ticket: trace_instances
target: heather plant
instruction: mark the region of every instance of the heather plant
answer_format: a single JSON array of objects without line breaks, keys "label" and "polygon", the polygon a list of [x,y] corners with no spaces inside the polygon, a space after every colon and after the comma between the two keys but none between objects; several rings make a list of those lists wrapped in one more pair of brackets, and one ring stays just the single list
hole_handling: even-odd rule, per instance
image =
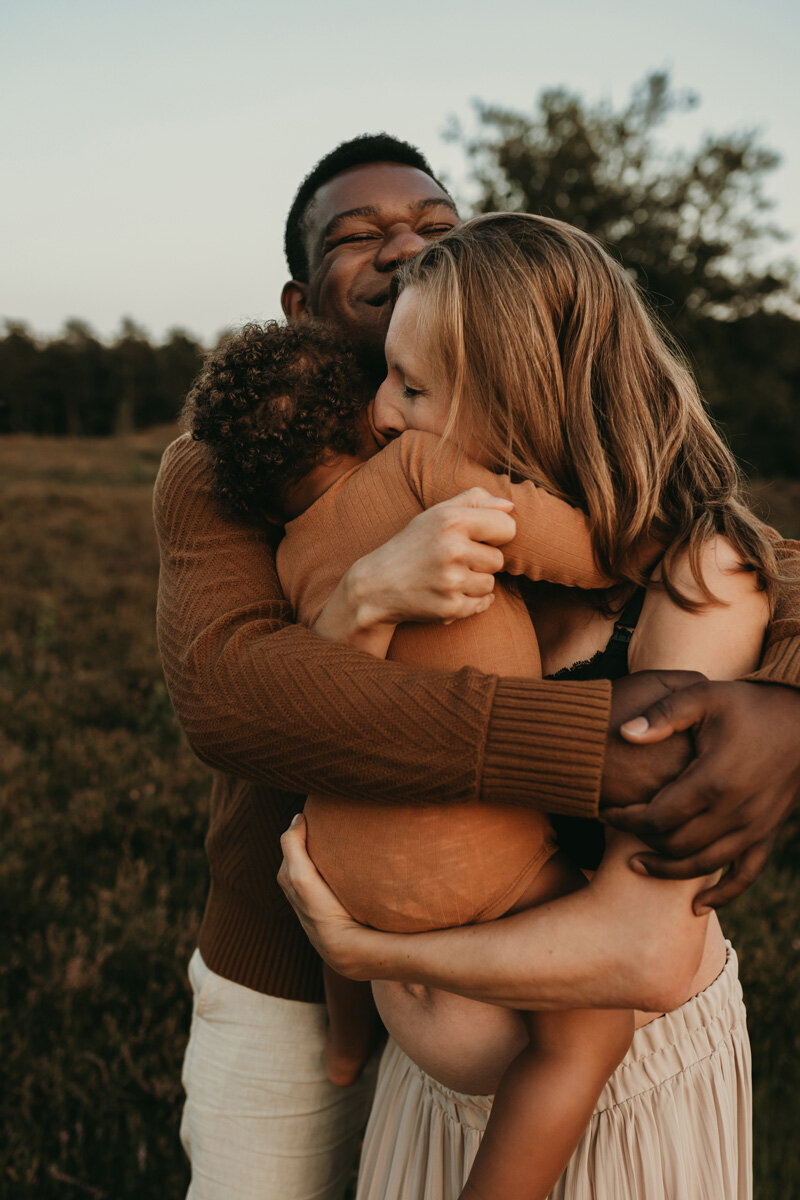
[{"label": "heather plant", "polygon": [[[3,1013],[2,1056],[7,1076],[0,1101],[5,1134],[0,1152],[0,1195],[38,1197],[81,1195],[116,1198],[184,1194],[188,1175],[178,1140],[180,1066],[191,1008],[185,973],[207,884],[202,842],[206,818],[207,775],[181,739],[160,673],[153,624],[157,564],[149,500],[163,434],[156,444],[64,443],[54,463],[44,444],[10,438],[3,446],[2,540],[5,568],[0,585],[0,695],[6,715],[0,740],[0,816],[5,851],[0,870],[0,1008]],[[45,469],[36,472],[36,450],[44,451]]]}]

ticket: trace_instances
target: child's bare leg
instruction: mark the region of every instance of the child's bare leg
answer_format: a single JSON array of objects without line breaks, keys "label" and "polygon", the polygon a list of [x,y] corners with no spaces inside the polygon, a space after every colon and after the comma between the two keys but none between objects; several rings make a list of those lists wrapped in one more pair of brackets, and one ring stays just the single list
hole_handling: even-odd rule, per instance
[{"label": "child's bare leg", "polygon": [[507,1069],[497,1091],[488,1125],[460,1200],[545,1200],[562,1174],[589,1121],[602,1088],[627,1051],[634,1031],[633,1012],[583,1011],[526,1014],[532,1042]]},{"label": "child's bare leg", "polygon": [[351,981],[339,975],[325,964],[323,968],[328,1018],[325,1047],[326,1074],[331,1082],[342,1087],[349,1086],[358,1078],[373,1048],[378,1020],[369,983]]},{"label": "child's bare leg", "polygon": [[[531,1041],[506,1070],[496,1093],[490,1118],[461,1200],[545,1200],[564,1170],[592,1114],[602,1088],[627,1051],[634,1031],[633,1011],[585,1010],[586,1011],[522,1012]],[[567,860],[557,854],[545,867],[516,907],[530,907],[586,886],[586,878]]]}]

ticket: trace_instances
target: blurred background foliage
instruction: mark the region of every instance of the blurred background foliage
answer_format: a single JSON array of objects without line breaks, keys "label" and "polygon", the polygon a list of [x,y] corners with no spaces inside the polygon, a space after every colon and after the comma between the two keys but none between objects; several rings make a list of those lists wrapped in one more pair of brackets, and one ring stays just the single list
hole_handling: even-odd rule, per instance
[{"label": "blurred background foliage", "polygon": [[60,336],[52,339],[39,339],[21,322],[5,321],[5,333],[0,342],[0,434],[27,433],[61,436],[103,436],[123,434],[174,420],[194,376],[198,373],[205,350],[185,332],[175,329],[161,345],[152,345],[143,329],[126,317],[115,340],[109,346],[100,341],[82,320],[68,319]]},{"label": "blurred background foliage", "polygon": [[621,110],[604,103],[589,105],[564,87],[544,92],[529,115],[478,102],[470,131],[452,119],[446,137],[462,146],[469,166],[476,212],[515,209],[560,218],[598,237],[618,257],[643,290],[667,330],[675,336],[692,363],[707,401],[743,464],[763,474],[796,477],[800,471],[800,313],[795,265],[773,258],[784,235],[771,219],[766,180],[781,160],[752,132],[706,135],[695,150],[672,149],[658,134],[670,117],[699,103],[695,94],[673,92],[667,73],[649,74]]},{"label": "blurred background foliage", "polygon": [[[69,321],[58,339],[41,340],[16,323],[0,339],[0,433],[0,476],[0,702],[4,716],[0,737],[0,1046],[5,1078],[1,1094],[0,1196],[108,1200],[183,1196],[189,1178],[178,1139],[181,1097],[180,1070],[191,1006],[185,972],[204,901],[208,777],[181,737],[162,681],[153,626],[157,564],[150,512],[152,482],[203,348],[179,331],[156,346],[129,320],[111,345],[103,344],[82,322]],[[780,242],[769,220],[763,184],[777,160],[751,133],[707,138],[697,152],[667,151],[657,139],[658,127],[693,98],[672,95],[665,75],[645,81],[622,111],[588,106],[564,89],[543,94],[531,115],[478,104],[476,131],[450,127],[470,165],[476,209],[525,208],[565,218],[603,237],[647,290],[662,319],[687,346],[713,410],[749,470],[759,506],[784,533],[800,537],[800,342],[793,270],[769,258]],[[763,877],[722,919],[740,953],[754,1056],[757,1196],[760,1200],[796,1200],[800,1187],[796,1114],[800,1096],[800,937],[798,931],[800,828],[788,825]]]}]

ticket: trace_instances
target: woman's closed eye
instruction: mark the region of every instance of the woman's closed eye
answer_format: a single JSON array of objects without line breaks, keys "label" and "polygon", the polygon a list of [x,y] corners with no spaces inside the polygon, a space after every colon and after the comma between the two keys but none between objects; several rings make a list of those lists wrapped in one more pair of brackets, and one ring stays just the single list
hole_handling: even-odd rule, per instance
[{"label": "woman's closed eye", "polygon": [[424,394],[423,389],[416,389],[406,384],[404,384],[402,388],[402,393],[405,399],[412,400]]}]

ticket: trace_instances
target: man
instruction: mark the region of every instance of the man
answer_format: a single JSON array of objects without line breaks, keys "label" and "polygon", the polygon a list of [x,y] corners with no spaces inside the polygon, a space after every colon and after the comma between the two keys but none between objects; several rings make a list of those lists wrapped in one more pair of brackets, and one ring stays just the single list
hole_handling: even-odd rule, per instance
[{"label": "man", "polygon": [[[356,795],[372,802],[516,801],[569,816],[603,816],[637,832],[655,849],[646,868],[664,875],[701,874],[733,862],[733,871],[710,899],[719,903],[741,890],[765,860],[770,842],[800,790],[800,694],[800,597],[784,588],[755,682],[709,685],[688,674],[646,674],[614,684],[491,679],[469,670],[451,676],[407,670],[328,640],[377,622],[403,620],[402,596],[413,592],[413,608],[440,620],[469,615],[471,576],[491,568],[493,548],[508,538],[508,518],[485,497],[462,497],[421,515],[397,538],[350,570],[313,632],[295,626],[277,581],[268,533],[236,523],[217,506],[199,446],[184,436],[166,451],[154,500],[161,556],[158,626],[165,673],[176,712],[196,753],[215,769],[208,849],[212,886],[190,971],[196,1000],[184,1071],[187,1099],[181,1135],[192,1163],[194,1200],[228,1196],[282,1200],[341,1196],[369,1096],[369,1077],[344,1091],[327,1083],[322,1064],[325,1020],[319,963],[276,884],[281,833],[310,790]],[[452,200],[416,149],[383,135],[346,142],[321,161],[300,188],[287,222],[286,247],[292,279],[283,289],[283,309],[290,321],[314,314],[351,334],[377,384],[382,376],[391,274],[397,265],[459,221]],[[564,1005],[582,993],[572,966],[557,983]],[[693,726],[698,755],[676,780],[691,756],[688,735],[666,736]],[[627,737],[650,746],[623,741],[619,723],[633,717]]]}]

